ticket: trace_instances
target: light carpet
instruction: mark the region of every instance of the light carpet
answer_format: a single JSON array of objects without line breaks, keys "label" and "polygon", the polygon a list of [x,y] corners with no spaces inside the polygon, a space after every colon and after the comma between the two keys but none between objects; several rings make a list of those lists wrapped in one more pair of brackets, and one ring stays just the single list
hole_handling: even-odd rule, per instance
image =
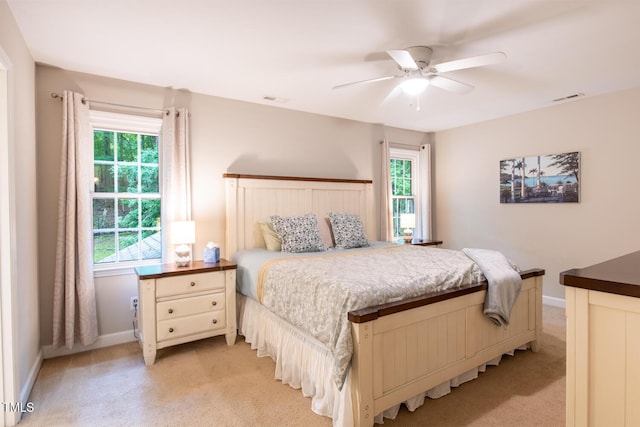
[{"label": "light carpet", "polygon": [[[160,350],[155,365],[145,367],[140,347],[136,342],[45,360],[29,399],[35,410],[23,416],[20,426],[303,426],[331,426],[331,420],[313,413],[310,408],[310,400],[295,390],[274,379],[274,362],[268,358],[258,358],[240,336],[234,346],[228,347],[223,336]],[[498,367],[490,367],[476,379],[453,390],[451,394],[435,400],[427,399],[424,405],[412,413],[403,407],[395,420],[385,420],[385,426],[565,426],[565,324],[564,309],[544,305],[542,347],[541,352],[519,351],[513,357],[505,356]]]}]

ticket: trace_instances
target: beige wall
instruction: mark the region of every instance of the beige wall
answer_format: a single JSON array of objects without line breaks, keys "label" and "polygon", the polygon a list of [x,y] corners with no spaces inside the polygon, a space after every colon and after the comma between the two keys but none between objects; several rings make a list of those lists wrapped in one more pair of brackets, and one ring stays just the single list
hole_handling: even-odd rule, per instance
[{"label": "beige wall", "polygon": [[12,238],[12,246],[8,266],[12,270],[13,284],[2,283],[2,286],[11,286],[12,307],[14,356],[16,386],[24,399],[28,397],[30,385],[35,379],[41,358],[39,340],[39,325],[37,254],[36,162],[35,157],[36,146],[35,125],[34,87],[35,65],[14,20],[6,1],[0,0],[0,50],[11,63],[7,72],[8,94],[8,113],[10,202],[8,206],[4,205],[0,207],[11,215],[12,236],[3,235],[2,239]]},{"label": "beige wall", "polygon": [[[484,247],[500,249],[523,268],[540,267],[546,269],[544,295],[564,299],[564,289],[559,283],[559,273],[570,268],[586,266],[640,249],[640,197],[638,171],[640,123],[640,89],[608,95],[583,99],[524,114],[439,133],[436,137],[435,183],[436,203],[435,235],[451,248]],[[499,204],[499,159],[560,153],[578,150],[581,154],[581,201],[577,204]]]},{"label": "beige wall", "polygon": [[[65,88],[81,92],[91,99],[154,108],[172,105],[188,107],[191,113],[192,173],[193,198],[192,215],[196,223],[197,242],[194,247],[195,259],[201,259],[205,244],[211,240],[224,246],[224,187],[222,176],[224,172],[348,178],[378,180],[379,142],[384,135],[396,142],[417,145],[424,142],[425,134],[278,108],[167,89],[67,71],[45,66],[37,66],[36,75],[38,123],[38,172],[39,206],[41,325],[43,346],[51,343],[51,308],[55,245],[55,211],[57,204],[61,122],[61,102],[50,97],[51,92],[61,93]],[[129,297],[137,294],[134,274],[96,278],[100,336],[131,330],[131,314],[129,310]]]},{"label": "beige wall", "polygon": [[[596,262],[637,249],[638,224],[633,221],[640,212],[639,192],[626,191],[627,184],[635,181],[631,162],[638,157],[638,145],[632,143],[639,130],[632,113],[640,108],[640,91],[581,100],[529,113],[436,134],[433,153],[435,160],[435,237],[444,240],[446,248],[489,247],[501,250],[524,268],[541,267],[546,269],[545,296],[563,298],[563,289],[557,284],[559,271]],[[207,241],[212,240],[224,245],[224,199],[222,173],[227,172],[335,177],[378,180],[378,141],[384,136],[395,142],[418,145],[429,141],[429,136],[421,133],[368,124],[111,79],[37,65],[36,80],[39,229],[41,344],[51,344],[51,305],[55,241],[55,216],[60,150],[61,115],[60,102],[51,98],[49,93],[70,89],[82,92],[91,99],[157,108],[172,105],[189,107],[191,114],[193,185],[193,216],[197,224],[197,241],[193,251],[198,259]],[[501,205],[498,201],[498,161],[505,158],[574,151],[582,152],[582,202],[574,205]],[[105,335],[131,330],[129,297],[136,294],[135,275],[97,277],[99,333]]]}]

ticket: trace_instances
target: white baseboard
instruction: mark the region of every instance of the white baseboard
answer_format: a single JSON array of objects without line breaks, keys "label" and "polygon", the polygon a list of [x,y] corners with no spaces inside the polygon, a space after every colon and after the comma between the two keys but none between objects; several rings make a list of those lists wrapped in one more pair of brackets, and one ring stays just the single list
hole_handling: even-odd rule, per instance
[{"label": "white baseboard", "polygon": [[543,295],[543,304],[561,308],[566,308],[565,301],[564,299],[554,297],[546,296]]},{"label": "white baseboard", "polygon": [[[133,335],[132,331],[121,332],[99,336],[96,342],[88,346],[83,346],[77,343],[70,350],[65,347],[54,350],[51,344],[43,347],[44,359],[48,359],[86,351],[120,344],[138,340]],[[565,299],[547,296],[543,296],[543,304],[561,308],[565,308]],[[33,381],[34,381],[43,358],[39,356],[39,360],[30,373],[34,375]],[[29,389],[29,393],[33,384],[32,381]]]},{"label": "white baseboard", "polygon": [[[44,359],[43,354],[43,349],[40,349],[32,366],[29,372],[27,379],[25,383],[20,391],[20,395],[19,397],[21,405],[21,408],[30,408],[27,405],[29,397],[35,383],[38,374],[42,365]],[[22,410],[18,416],[21,420],[23,414]]]},{"label": "white baseboard", "polygon": [[44,355],[44,359],[48,359],[56,357],[63,356],[86,351],[125,343],[138,340],[130,329],[129,331],[125,331],[99,336],[95,343],[88,346],[82,346],[81,344],[77,343],[70,349],[63,347],[54,350],[52,345],[43,346]]}]

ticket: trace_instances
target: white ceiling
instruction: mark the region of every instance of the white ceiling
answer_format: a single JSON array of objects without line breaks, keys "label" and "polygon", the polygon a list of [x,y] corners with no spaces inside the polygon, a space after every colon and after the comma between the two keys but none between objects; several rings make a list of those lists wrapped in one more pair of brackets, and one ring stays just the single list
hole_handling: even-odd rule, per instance
[{"label": "white ceiling", "polygon": [[[61,68],[256,103],[420,131],[442,130],[554,105],[552,100],[577,93],[591,96],[640,86],[640,0],[587,0],[251,0],[223,1],[207,0],[7,0],[35,61]],[[470,94],[460,95],[429,86],[420,98],[420,111],[416,111],[416,100],[395,89],[397,79],[332,90],[338,84],[400,73],[396,65],[384,51],[425,44],[434,48],[434,63],[499,51],[509,56],[505,62],[479,68],[449,72],[445,75],[476,87]],[[264,96],[279,97],[285,101],[265,101]]]}]

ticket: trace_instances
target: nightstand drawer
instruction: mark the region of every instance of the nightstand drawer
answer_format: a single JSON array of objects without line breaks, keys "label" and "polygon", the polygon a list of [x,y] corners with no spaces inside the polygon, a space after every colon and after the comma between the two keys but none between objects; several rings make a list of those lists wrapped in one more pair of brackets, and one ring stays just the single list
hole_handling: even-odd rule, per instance
[{"label": "nightstand drawer", "polygon": [[205,295],[171,300],[157,303],[157,317],[158,321],[212,311],[219,310],[224,310],[225,306],[225,296],[224,292]]},{"label": "nightstand drawer", "polygon": [[157,340],[160,341],[172,339],[202,332],[219,330],[225,328],[225,311],[214,311],[191,316],[159,321],[157,327]]},{"label": "nightstand drawer", "polygon": [[225,278],[224,274],[217,272],[208,273],[185,275],[157,279],[156,296],[161,297],[204,291],[208,290],[221,289],[225,288]]}]

